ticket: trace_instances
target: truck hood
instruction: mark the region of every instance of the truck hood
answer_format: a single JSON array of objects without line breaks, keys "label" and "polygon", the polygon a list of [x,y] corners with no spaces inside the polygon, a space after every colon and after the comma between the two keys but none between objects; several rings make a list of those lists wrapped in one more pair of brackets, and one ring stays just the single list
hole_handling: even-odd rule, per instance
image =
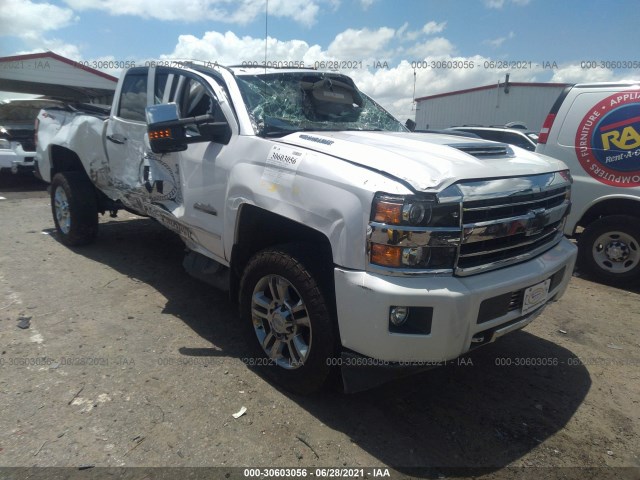
[{"label": "truck hood", "polygon": [[360,131],[328,132],[299,132],[280,138],[275,141],[324,153],[397,178],[418,191],[439,191],[460,180],[533,175],[568,169],[564,163],[548,157],[505,144],[478,139],[428,133]]}]

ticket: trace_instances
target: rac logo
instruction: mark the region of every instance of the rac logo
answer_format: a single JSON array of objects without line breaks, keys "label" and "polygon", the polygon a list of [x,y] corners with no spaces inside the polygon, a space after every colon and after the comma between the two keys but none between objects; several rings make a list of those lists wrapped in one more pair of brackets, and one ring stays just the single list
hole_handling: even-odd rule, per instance
[{"label": "rac logo", "polygon": [[585,173],[601,183],[616,187],[640,187],[640,90],[632,89],[609,95],[590,107],[578,125],[575,138],[575,150],[577,158]]},{"label": "rac logo", "polygon": [[611,150],[613,143],[613,148],[628,151],[640,147],[640,133],[634,128],[633,124],[640,123],[640,117],[636,117],[624,121],[602,126],[600,128],[602,145],[605,150]]}]

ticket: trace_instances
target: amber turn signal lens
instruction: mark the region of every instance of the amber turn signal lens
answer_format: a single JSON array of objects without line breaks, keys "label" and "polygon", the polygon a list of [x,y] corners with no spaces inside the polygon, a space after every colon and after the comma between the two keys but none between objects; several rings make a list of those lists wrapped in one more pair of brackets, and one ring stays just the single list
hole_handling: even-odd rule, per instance
[{"label": "amber turn signal lens", "polygon": [[375,205],[374,221],[377,222],[394,225],[400,225],[402,221],[402,211],[403,203],[399,203],[386,200],[378,200]]},{"label": "amber turn signal lens", "polygon": [[154,140],[166,138],[170,138],[172,137],[170,129],[165,129],[161,130],[149,131],[149,138],[150,140]]},{"label": "amber turn signal lens", "polygon": [[371,263],[388,267],[402,267],[402,247],[384,245],[382,244],[371,244]]}]

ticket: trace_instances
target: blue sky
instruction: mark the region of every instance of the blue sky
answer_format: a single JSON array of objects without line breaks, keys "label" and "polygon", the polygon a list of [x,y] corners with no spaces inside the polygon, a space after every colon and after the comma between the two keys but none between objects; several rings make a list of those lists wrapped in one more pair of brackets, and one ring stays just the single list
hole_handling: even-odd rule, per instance
[{"label": "blue sky", "polygon": [[[410,116],[415,72],[416,97],[498,82],[508,72],[512,81],[578,82],[640,77],[638,68],[581,68],[582,61],[640,61],[637,1],[561,0],[269,0],[268,34],[269,40],[268,60],[304,61],[308,65],[327,60],[356,61],[355,68],[346,68],[364,90],[401,118]],[[143,65],[144,60],[166,58],[192,58],[229,64],[264,60],[265,10],[266,0],[0,0],[0,56],[49,50],[76,60],[102,62],[131,60]],[[475,68],[412,68],[424,60],[439,62],[473,62]],[[490,64],[496,60],[521,61],[526,68]],[[119,75],[118,68],[101,68],[109,73]],[[383,68],[370,68],[376,61]],[[554,68],[544,68],[544,61]]]}]

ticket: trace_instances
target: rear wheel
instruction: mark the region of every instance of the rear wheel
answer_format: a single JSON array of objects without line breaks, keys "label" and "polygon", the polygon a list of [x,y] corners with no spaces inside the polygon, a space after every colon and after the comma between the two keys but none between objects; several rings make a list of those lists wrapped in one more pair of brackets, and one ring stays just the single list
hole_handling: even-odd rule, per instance
[{"label": "rear wheel", "polygon": [[241,282],[240,299],[241,318],[246,335],[254,354],[247,364],[257,368],[286,389],[301,394],[308,394],[320,390],[327,380],[331,371],[331,360],[335,354],[336,334],[326,287],[320,268],[315,266],[311,256],[304,254],[301,249],[284,247],[268,249],[258,253],[248,263]]},{"label": "rear wheel", "polygon": [[51,207],[56,228],[59,238],[66,246],[77,246],[92,243],[96,238],[98,230],[98,215],[95,189],[88,178],[81,172],[65,172],[56,174],[53,178],[51,184]]},{"label": "rear wheel", "polygon": [[588,272],[606,281],[616,283],[637,280],[640,276],[640,222],[636,217],[621,215],[615,215],[598,219],[588,226],[579,238],[579,248],[581,264]]}]

